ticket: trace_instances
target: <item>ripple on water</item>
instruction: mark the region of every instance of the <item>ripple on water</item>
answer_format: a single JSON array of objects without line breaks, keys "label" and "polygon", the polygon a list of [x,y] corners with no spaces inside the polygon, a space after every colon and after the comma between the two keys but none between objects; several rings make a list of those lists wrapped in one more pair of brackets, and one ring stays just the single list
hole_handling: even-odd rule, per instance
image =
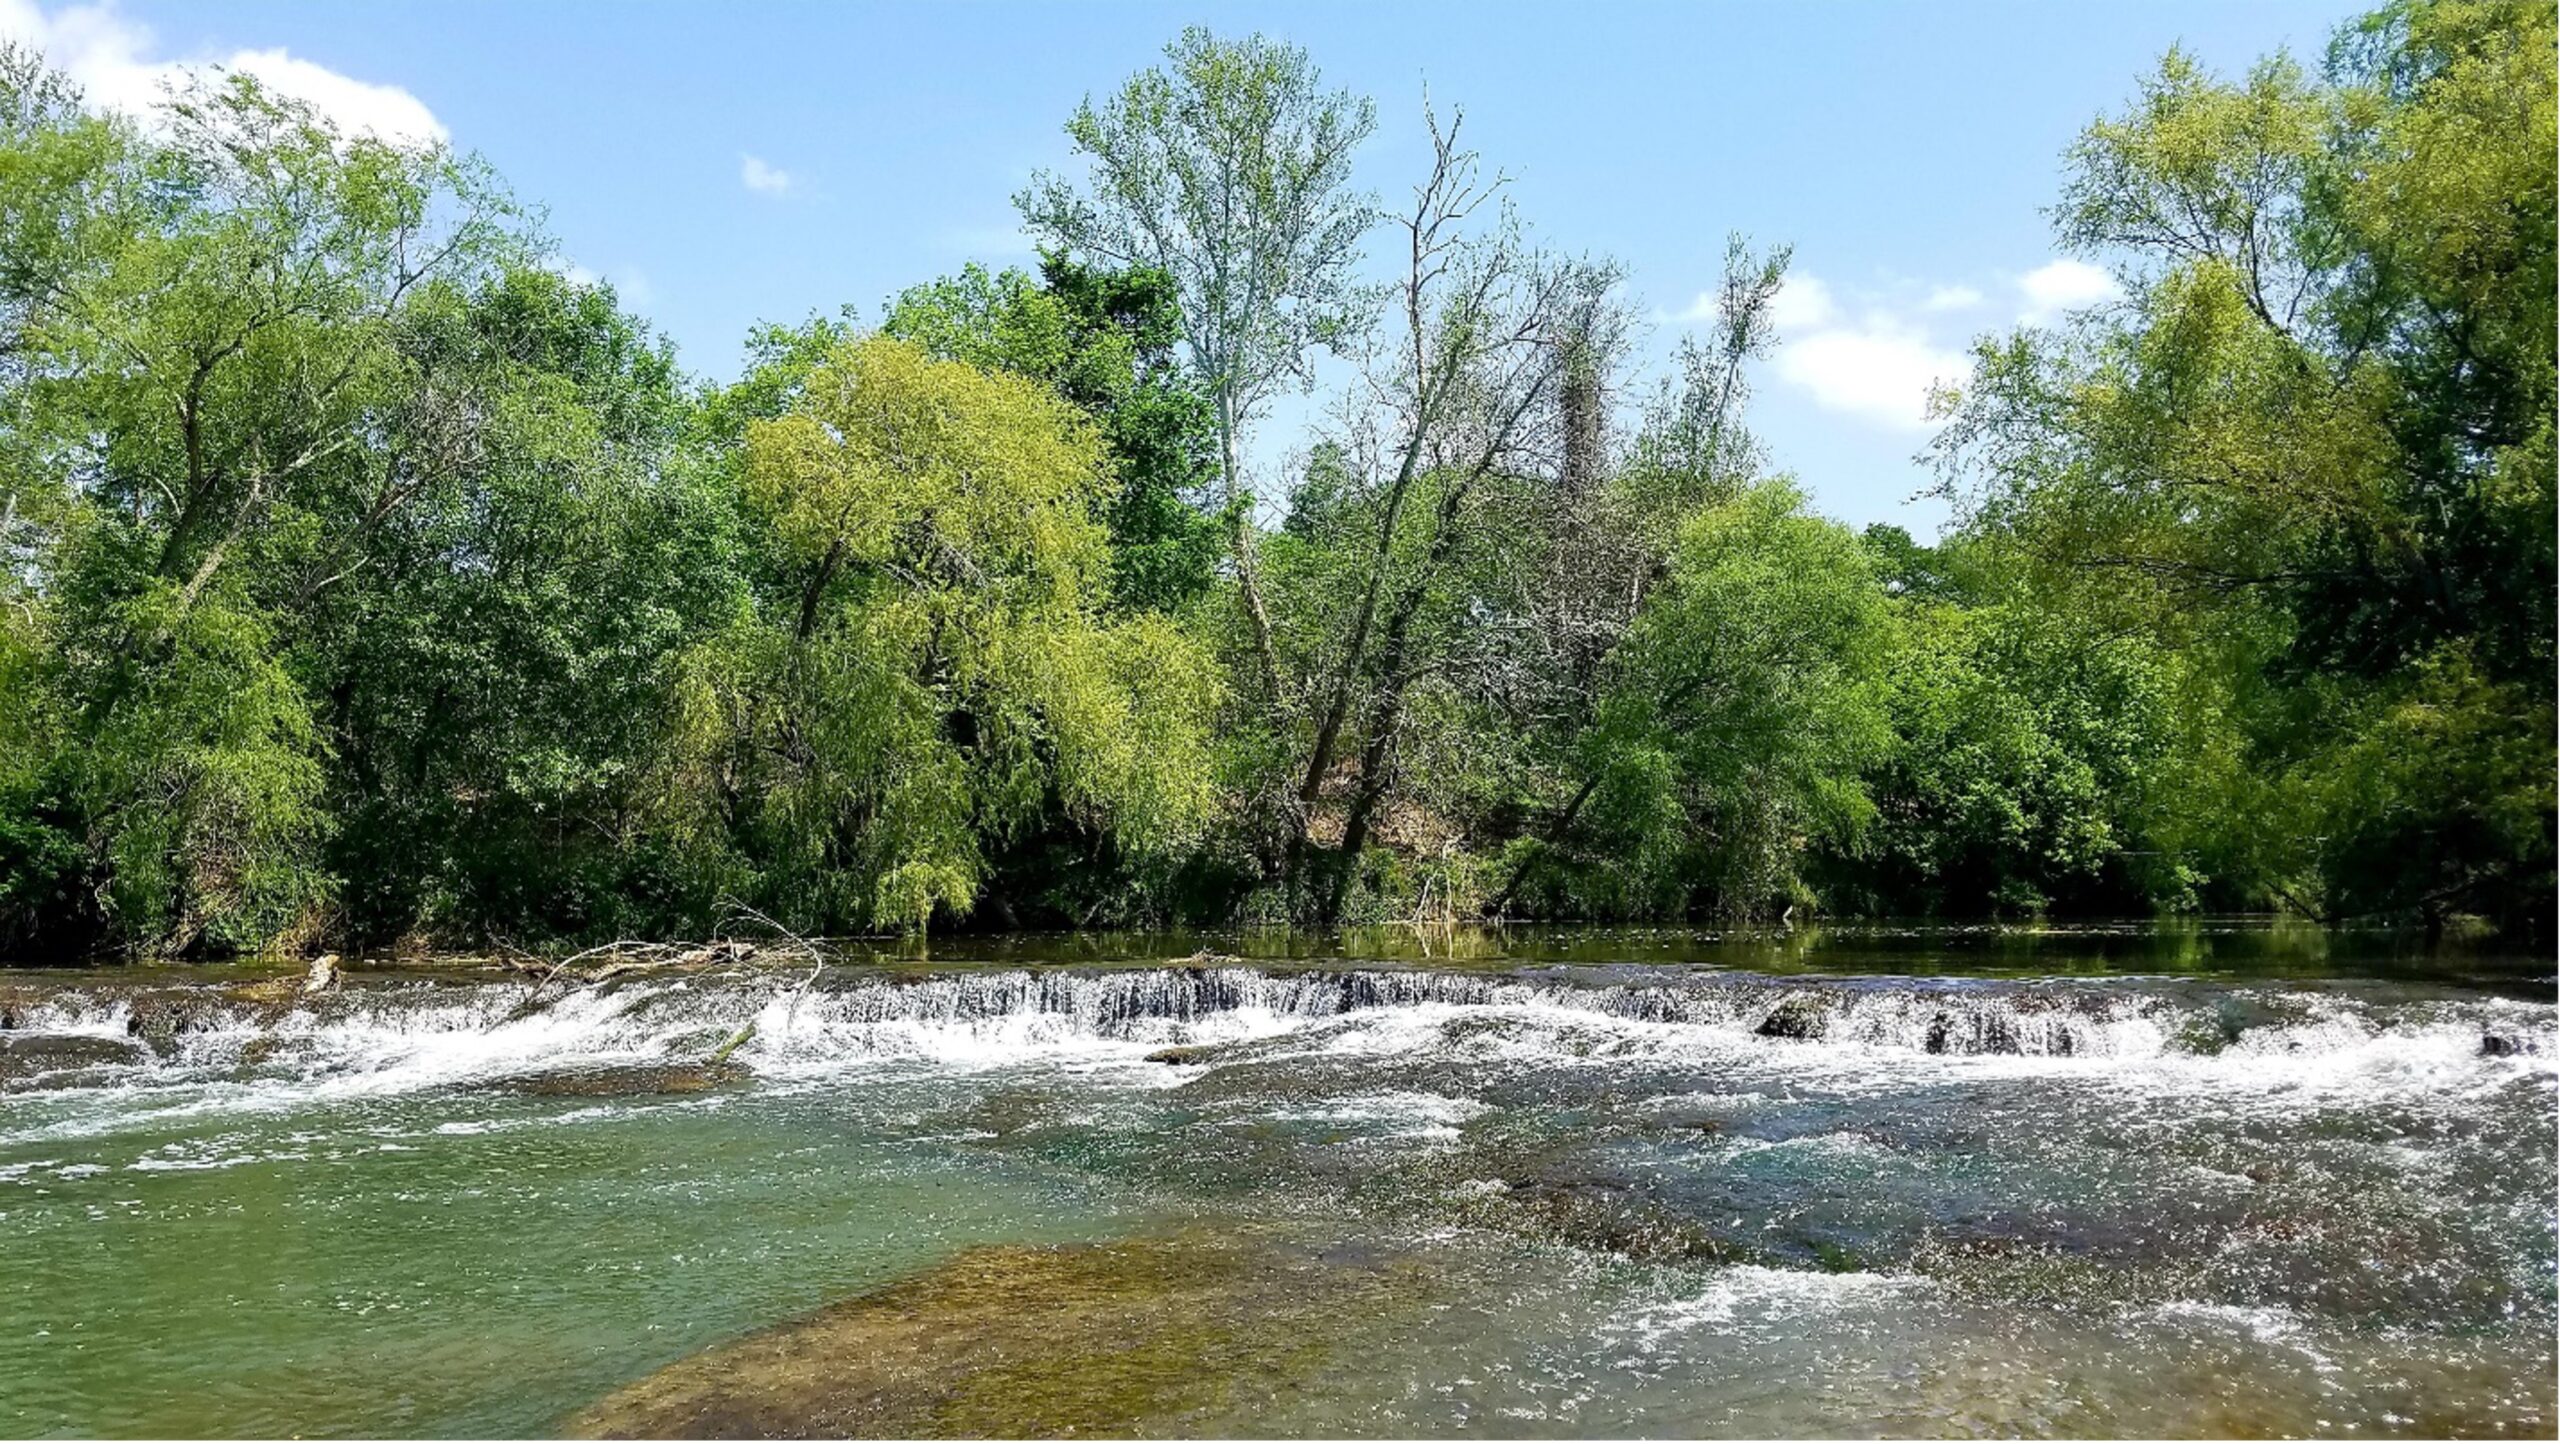
[{"label": "ripple on water", "polygon": [[[114,1060],[0,1077],[0,1274],[29,1329],[0,1337],[0,1424],[21,1433],[273,1432],[309,1421],[339,1433],[533,1433],[663,1365],[624,1405],[713,1409],[725,1424],[928,1432],[1066,1428],[1195,1433],[2547,1433],[2553,1416],[2555,1009],[2415,988],[2074,980],[1786,979],[1595,969],[1570,974],[1218,967],[870,976],[704,978],[579,992],[528,1013],[520,984],[394,984],[293,1004],[131,990],[12,1009],[9,1051]],[[193,1416],[154,1412],[154,1392],[198,1399]],[[383,1350],[403,1360],[397,1398],[379,1388]],[[750,1024],[754,1035],[715,1070],[705,1060]]]}]

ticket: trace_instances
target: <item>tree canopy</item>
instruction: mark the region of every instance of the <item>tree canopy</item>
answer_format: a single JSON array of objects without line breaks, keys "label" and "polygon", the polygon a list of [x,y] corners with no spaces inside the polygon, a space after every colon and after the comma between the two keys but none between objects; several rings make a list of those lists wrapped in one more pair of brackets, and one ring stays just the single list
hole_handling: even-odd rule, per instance
[{"label": "tree canopy", "polygon": [[[75,958],[697,934],[742,907],[803,931],[1504,917],[1759,920],[1843,913],[2000,917],[2238,908],[2549,935],[2555,858],[2555,19],[2550,0],[2398,0],[2345,26],[2315,66],[2281,54],[2227,77],[2173,51],[2061,156],[2055,232],[2121,282],[2117,301],[1980,340],[1928,453],[1957,521],[1933,540],[1823,518],[1749,424],[1790,252],[1731,239],[1711,327],[1653,367],[1620,268],[1530,225],[1454,110],[1422,110],[1425,169],[1392,205],[1353,188],[1351,162],[1379,118],[1287,43],[1194,30],[1066,124],[1081,165],[1016,197],[1044,250],[1036,267],[922,279],[865,324],[851,306],[755,332],[736,380],[703,382],[610,287],[572,279],[499,181],[472,157],[350,134],[242,75],[198,78],[146,123],[95,112],[32,52],[0,49],[0,955]],[[1250,476],[1242,438],[1324,359],[1343,383],[1277,474]]]}]

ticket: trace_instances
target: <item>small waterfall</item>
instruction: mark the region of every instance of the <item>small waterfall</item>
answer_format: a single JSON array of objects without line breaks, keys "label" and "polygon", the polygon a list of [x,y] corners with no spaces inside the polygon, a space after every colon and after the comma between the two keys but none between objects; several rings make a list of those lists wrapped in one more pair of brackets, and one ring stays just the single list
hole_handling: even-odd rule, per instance
[{"label": "small waterfall", "polygon": [[263,1005],[202,985],[20,987],[0,997],[0,1088],[20,1090],[140,1077],[284,1077],[350,1091],[398,1091],[593,1064],[695,1059],[752,1022],[754,1039],[738,1058],[759,1072],[805,1072],[892,1059],[979,1065],[1079,1056],[1139,1062],[1150,1049],[1241,1044],[1330,1028],[1398,1024],[1377,1047],[1435,1047],[1473,1018],[1509,1024],[1532,1053],[1542,1036],[1599,1029],[1612,1055],[1694,1060],[1708,1051],[1784,1064],[1904,1057],[2111,1060],[2307,1059],[2390,1044],[2448,1061],[2481,1057],[2548,1072],[2556,1050],[2551,1006],[2494,1000],[2381,1001],[2333,992],[2131,982],[1992,983],[1975,980],[1783,979],[1723,972],[1635,982],[1415,969],[1267,970],[1243,967],[1151,967],[1114,970],[979,970],[914,977],[830,974],[804,992],[795,978],[759,973],[624,980],[572,992],[529,1011],[523,983],[373,978],[329,996]]}]

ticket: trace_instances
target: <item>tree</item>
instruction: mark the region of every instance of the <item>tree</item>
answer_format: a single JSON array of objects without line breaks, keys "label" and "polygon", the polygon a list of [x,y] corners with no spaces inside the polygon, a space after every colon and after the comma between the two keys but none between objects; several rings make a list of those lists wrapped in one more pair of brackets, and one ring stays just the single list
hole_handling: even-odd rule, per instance
[{"label": "tree", "polygon": [[1873,814],[1863,777],[1890,742],[1883,679],[1890,638],[1884,599],[1866,551],[1845,527],[1806,513],[1802,494],[1786,483],[1768,481],[1696,513],[1684,524],[1657,593],[1613,661],[1606,695],[1577,747],[1582,781],[1544,838],[1516,843],[1512,877],[1497,912],[1514,897],[1533,899],[1535,912],[1597,917],[1770,916],[1812,898],[1800,872],[1814,845],[1853,846]]},{"label": "tree", "polygon": [[745,423],[744,497],[769,569],[762,604],[688,657],[652,788],[664,800],[659,823],[703,861],[706,886],[758,898],[805,927],[924,926],[938,912],[966,916],[986,879],[989,850],[1057,808],[1131,851],[1171,849],[1190,837],[1206,806],[1206,725],[1219,685],[1210,660],[1160,615],[1104,616],[1108,541],[1093,513],[1107,476],[1099,435],[1076,409],[1036,382],[931,358],[906,342],[880,338],[839,343],[799,381],[787,412]]},{"label": "tree", "polygon": [[1171,277],[1196,382],[1214,410],[1230,542],[1273,706],[1286,703],[1252,543],[1252,501],[1242,475],[1241,438],[1281,385],[1311,383],[1311,351],[1340,343],[1361,315],[1361,296],[1353,280],[1360,238],[1372,221],[1369,202],[1350,185],[1352,151],[1374,130],[1374,107],[1342,91],[1326,92],[1305,50],[1257,35],[1227,43],[1194,26],[1166,47],[1167,67],[1139,72],[1099,108],[1088,99],[1069,120],[1066,132],[1093,169],[1091,193],[1044,173],[1015,200],[1029,227],[1060,250],[1123,268],[1147,268]]},{"label": "tree", "polygon": [[678,455],[691,404],[669,346],[621,309],[609,287],[577,284],[542,266],[513,266],[473,284],[424,287],[400,324],[401,351],[479,418],[454,476],[381,524],[361,567],[320,591],[300,628],[303,669],[317,680],[330,755],[329,813],[341,821],[328,850],[348,938],[633,935],[699,926],[703,920],[666,907],[665,865],[637,845],[646,801],[635,792],[678,655],[742,604],[735,515],[724,479]]},{"label": "tree", "polygon": [[[2319,82],[2280,56],[2227,83],[2173,51],[2124,115],[2095,123],[2075,148],[2058,220],[2066,243],[2117,262],[2129,300],[2062,336],[2025,334],[1988,344],[1940,446],[1949,486],[1975,528],[2018,537],[2054,568],[2116,577],[2102,606],[2171,643],[2230,662],[2242,775],[2281,781],[2252,811],[2270,832],[2222,854],[2249,862],[2254,893],[2331,917],[2486,909],[2538,930],[2549,923],[2553,798],[2548,756],[2554,628],[2553,6],[2440,0],[2392,5],[2344,29]],[[2476,784],[2463,793],[2352,781],[2413,726],[2455,750],[2437,766]]]},{"label": "tree", "polygon": [[[1337,917],[1357,858],[1391,789],[1411,690],[1444,666],[1485,612],[1469,588],[1536,556],[1564,459],[1568,382],[1579,369],[1605,367],[1611,326],[1606,298],[1616,272],[1605,264],[1557,259],[1532,248],[1507,209],[1485,225],[1477,213],[1497,201],[1503,183],[1458,143],[1460,124],[1427,116],[1435,161],[1403,217],[1408,264],[1396,288],[1396,338],[1369,355],[1363,406],[1329,454],[1336,465],[1321,494],[1332,544],[1329,595],[1293,623],[1309,635],[1289,650],[1305,683],[1309,730],[1286,820],[1286,873],[1294,889],[1311,863],[1311,830],[1336,783],[1341,783],[1340,834],[1312,890],[1318,918]],[[1355,739],[1359,753],[1351,776],[1337,779],[1337,766]]]},{"label": "tree", "polygon": [[913,342],[938,357],[1032,377],[1053,387],[1096,420],[1114,464],[1117,484],[1104,509],[1111,533],[1114,600],[1121,606],[1174,610],[1206,592],[1213,581],[1219,538],[1216,521],[1202,510],[1216,488],[1217,446],[1211,409],[1175,363],[1180,315],[1169,276],[1153,270],[1108,271],[1080,264],[1054,252],[1043,257],[1039,282],[1014,269],[993,275],[972,264],[958,276],[909,289],[891,303],[881,333]]},{"label": "tree", "polygon": [[[242,75],[176,93],[153,132],[79,112],[70,90],[21,53],[0,64],[0,325],[10,337],[7,518],[19,587],[47,657],[39,671],[62,726],[39,788],[48,827],[77,838],[83,887],[103,908],[53,941],[83,947],[94,930],[141,948],[253,947],[321,917],[331,887],[319,864],[323,739],[285,651],[301,607],[365,555],[382,522],[447,475],[445,443],[467,444],[465,413],[445,410],[440,428],[419,424],[442,398],[400,353],[398,320],[419,285],[483,268],[512,244],[506,201],[477,169],[438,149],[406,149],[339,133],[303,104],[271,96]],[[58,895],[64,884],[23,877],[6,891]],[[68,855],[49,844],[19,854],[41,869]]]},{"label": "tree", "polygon": [[1958,538],[1940,547],[1918,547],[1897,528],[1871,528],[1864,540],[1891,592],[1897,634],[1884,673],[1893,741],[1867,773],[1877,816],[1857,848],[1829,850],[1819,870],[1827,900],[1848,910],[1891,915],[2037,915],[2050,909],[2107,916],[2192,905],[2205,876],[2163,822],[2170,798],[2196,769],[2185,753],[2187,726],[2215,727],[2211,696],[2179,659],[2144,633],[2106,629],[2072,598],[2042,590],[1995,539]]},{"label": "tree", "polygon": [[[1520,794],[1493,819],[1497,837],[1520,832],[1549,843],[1577,820],[1586,782],[1585,740],[1609,694],[1611,670],[1668,569],[1683,525],[1705,507],[1731,502],[1759,479],[1767,455],[1746,424],[1750,368],[1776,340],[1769,313],[1790,256],[1784,247],[1757,255],[1739,235],[1729,238],[1714,331],[1705,347],[1683,338],[1676,377],[1662,384],[1626,457],[1566,468],[1569,473],[1604,473],[1560,488],[1546,526],[1544,557],[1528,574],[1502,647],[1507,664],[1484,692],[1485,710],[1476,730],[1518,738]],[[1521,848],[1507,878],[1486,900],[1486,911],[1498,916],[1515,901],[1541,848]],[[1586,452],[1594,445],[1568,434]]]}]

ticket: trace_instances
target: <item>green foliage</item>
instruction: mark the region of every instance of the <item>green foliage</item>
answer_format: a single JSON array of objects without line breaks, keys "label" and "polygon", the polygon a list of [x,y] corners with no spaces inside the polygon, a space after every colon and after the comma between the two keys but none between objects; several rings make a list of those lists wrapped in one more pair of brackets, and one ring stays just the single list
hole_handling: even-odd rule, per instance
[{"label": "green foliage", "polygon": [[1367,199],[1349,188],[1350,154],[1375,128],[1375,108],[1365,99],[1325,90],[1306,51],[1259,35],[1226,42],[1195,25],[1166,46],[1166,66],[1138,73],[1100,106],[1087,99],[1069,120],[1066,134],[1095,171],[1090,193],[1045,172],[1015,200],[1029,227],[1061,251],[1120,267],[1146,267],[1170,279],[1193,365],[1228,445],[1279,383],[1310,380],[1311,347],[1332,344],[1364,320],[1364,299],[1351,274],[1359,238],[1373,219]]},{"label": "green foliage", "polygon": [[2107,632],[2034,592],[1996,547],[1980,542],[1922,549],[1894,529],[1871,529],[1866,541],[1895,594],[1899,634],[1887,672],[1894,743],[1870,777],[1878,815],[1862,850],[1833,850],[1822,867],[1831,901],[1859,912],[1946,915],[2139,912],[2193,903],[2194,872],[2160,847],[2150,831],[2179,761],[2182,670],[2174,657],[2143,636]]},{"label": "green foliage", "polygon": [[[399,346],[399,317],[416,287],[485,266],[507,249],[506,206],[475,170],[437,151],[408,151],[337,134],[308,110],[237,76],[181,94],[154,135],[81,113],[60,84],[16,56],[0,68],[1,239],[0,316],[13,340],[6,470],[20,601],[52,662],[42,669],[57,755],[32,767],[49,832],[78,835],[106,934],[134,947],[221,950],[261,945],[319,920],[333,886],[319,855],[325,735],[286,653],[308,597],[437,466],[392,440],[420,438],[432,398]],[[8,896],[60,896],[62,849],[53,841],[20,852]],[[11,920],[9,932],[80,947],[87,924],[77,912]]]},{"label": "green foliage", "polygon": [[2499,895],[2497,888],[2517,885],[2512,868],[2537,868],[2547,886],[2551,860],[2552,756],[2549,731],[2517,727],[2509,720],[2519,715],[2549,720],[2548,701],[2490,681],[2462,650],[2433,653],[2391,689],[2356,696],[2324,745],[2295,766],[2276,793],[2289,807],[2288,872],[2314,893],[2298,899],[2323,918],[2395,912],[2424,915]]},{"label": "green foliage", "polygon": [[117,928],[153,952],[254,950],[313,925],[330,889],[316,862],[327,819],[318,804],[323,780],[316,728],[303,692],[273,655],[274,635],[261,617],[220,594],[188,602],[163,585],[128,603],[126,622],[131,632],[158,637],[165,654],[109,709],[94,715],[83,746],[63,764],[107,878],[107,910]]},{"label": "green foliage", "polygon": [[1123,607],[1176,610],[1207,592],[1220,548],[1220,529],[1202,509],[1216,481],[1217,440],[1212,409],[1187,381],[1174,356],[1180,318],[1169,276],[1154,270],[1102,271],[1052,253],[1044,257],[1039,284],[1015,269],[992,275],[974,264],[955,277],[912,288],[892,303],[881,334],[913,342],[934,356],[1044,381],[1095,419],[1117,470],[1118,486],[1104,508],[1111,537],[1114,599]]},{"label": "green foliage", "polygon": [[[2115,267],[2124,296],[2057,327],[1984,338],[1935,448],[1960,524],[1934,544],[1817,517],[1746,424],[1788,252],[1730,243],[1714,324],[1639,391],[1616,267],[1537,246],[1451,121],[1427,112],[1431,170],[1391,218],[1348,183],[1375,114],[1287,44],[1197,31],[1068,124],[1090,184],[1041,177],[1016,201],[1049,244],[1036,274],[973,268],[902,292],[873,332],[846,311],[755,331],[734,384],[698,385],[609,288],[570,281],[476,161],[346,134],[242,76],[194,86],[146,124],[92,113],[34,54],[0,47],[0,956],[178,955],[703,933],[744,902],[804,932],[1167,921],[1772,918],[1817,911],[1991,916],[2279,906],[2324,920],[2486,917],[2524,936],[2548,933],[2554,879],[2555,23],[2551,0],[2398,0],[2342,29],[2317,72],[2278,56],[2229,81],[2176,52],[2070,149],[2055,219],[2064,243]],[[1240,438],[1330,348],[1360,369],[1266,509],[1245,484]],[[1359,242],[1375,223],[1396,230],[1391,284],[1355,280]]]},{"label": "green foliage", "polygon": [[650,722],[673,677],[673,655],[743,601],[735,566],[735,519],[720,477],[673,463],[688,409],[667,351],[599,288],[579,287],[540,267],[515,267],[472,287],[430,287],[403,316],[402,348],[478,414],[450,476],[377,526],[364,562],[314,598],[306,648],[314,674],[330,677],[328,712],[339,736],[336,809],[350,820],[333,850],[352,930],[365,938],[523,930],[546,934],[671,925],[641,900],[652,880],[629,848],[636,803],[628,793],[653,737]]},{"label": "green foliage", "polygon": [[811,928],[924,927],[935,915],[966,916],[987,879],[989,851],[1058,814],[1131,853],[1165,852],[1188,841],[1207,805],[1206,721],[1217,695],[1216,671],[1174,625],[1148,613],[1113,621],[1102,610],[1108,536],[1092,513],[1106,474],[1100,441],[1089,421],[1048,389],[882,338],[841,345],[801,381],[791,410],[747,425],[744,476],[748,517],[770,570],[762,607],[688,653],[650,793],[677,846],[701,859],[705,885],[740,892]]},{"label": "green foliage", "polygon": [[1810,897],[1800,870],[1813,845],[1855,846],[1874,815],[1862,776],[1890,744],[1883,680],[1891,627],[1870,559],[1854,534],[1805,510],[1803,496],[1787,483],[1771,481],[1700,512],[1683,527],[1666,577],[1619,657],[1596,720],[1580,740],[1585,782],[1548,857],[1522,859],[1554,891],[1539,909],[1611,916],[1770,916]]},{"label": "green foliage", "polygon": [[[2220,665],[2236,739],[2218,748],[2220,776],[2246,779],[2259,836],[2188,820],[2248,900],[2296,905],[2326,916],[2426,916],[2472,908],[2547,928],[2551,891],[2552,777],[2515,759],[2549,755],[2554,624],[2554,17],[2548,2],[2395,4],[2345,29],[2319,83],[2279,58],[2228,84],[2174,52],[2124,115],[2094,125],[2075,149],[2059,219],[2067,242],[2118,260],[2131,300],[2064,337],[2022,335],[1983,347],[1973,384],[1940,445],[1976,531],[2018,538],[2058,574],[2111,575],[2113,620]],[[2384,737],[2427,740],[2430,768],[2490,792],[2471,796],[2387,776]]]}]

